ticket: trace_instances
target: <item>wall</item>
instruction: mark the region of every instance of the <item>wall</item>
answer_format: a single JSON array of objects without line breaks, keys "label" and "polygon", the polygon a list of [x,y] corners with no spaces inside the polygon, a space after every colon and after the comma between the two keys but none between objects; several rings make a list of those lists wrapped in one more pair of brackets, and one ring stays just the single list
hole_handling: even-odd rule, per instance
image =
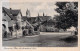
[{"label": "wall", "polygon": [[9,32],[8,28],[8,24],[10,23],[7,22],[11,20],[9,16],[6,14],[5,16],[4,13],[2,13],[2,20],[5,19],[7,21],[1,21],[3,22],[1,23],[6,25],[6,31]]},{"label": "wall", "polygon": [[8,26],[9,27],[13,26],[13,23],[14,25],[16,21],[12,20],[7,22],[9,23]]},{"label": "wall", "polygon": [[18,15],[17,14],[17,19],[21,27],[22,27],[21,16],[20,11]]},{"label": "wall", "polygon": [[[6,21],[1,21],[3,22],[1,23],[6,25],[6,31],[8,32],[9,31],[8,28],[8,22]],[[2,29],[4,29],[3,27]]]},{"label": "wall", "polygon": [[12,20],[10,18],[6,13],[6,15],[5,17],[3,12],[2,15],[2,19],[6,19],[4,20],[8,21]]},{"label": "wall", "polygon": [[18,21],[17,21],[19,24],[20,28],[21,29],[17,30],[17,37],[23,36],[22,35],[22,27],[21,16],[20,11],[19,14],[16,16]]}]

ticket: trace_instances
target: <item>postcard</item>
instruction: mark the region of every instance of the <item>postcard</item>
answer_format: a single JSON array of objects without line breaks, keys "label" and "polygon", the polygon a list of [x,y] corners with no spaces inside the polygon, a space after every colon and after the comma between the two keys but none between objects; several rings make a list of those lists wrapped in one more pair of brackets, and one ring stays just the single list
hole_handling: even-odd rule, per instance
[{"label": "postcard", "polygon": [[36,51],[50,51],[48,50],[53,51],[78,51],[80,50],[79,47],[80,47],[79,44],[79,16],[79,1],[77,0],[33,0],[35,1],[31,0],[23,0],[25,1],[21,0],[2,0],[0,4],[0,12],[1,12],[0,16],[1,20],[1,24],[0,29],[1,29],[0,33],[1,32],[0,36],[1,42],[1,50],[4,51],[10,51],[15,50],[24,51],[28,50],[33,51],[31,50]]}]

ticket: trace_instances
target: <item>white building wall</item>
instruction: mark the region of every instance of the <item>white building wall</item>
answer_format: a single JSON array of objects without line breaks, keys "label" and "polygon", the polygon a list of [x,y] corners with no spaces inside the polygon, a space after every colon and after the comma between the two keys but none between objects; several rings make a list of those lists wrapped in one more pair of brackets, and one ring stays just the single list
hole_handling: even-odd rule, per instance
[{"label": "white building wall", "polygon": [[[3,19],[7,20],[2,22],[7,25],[7,28],[13,26],[13,25],[15,22],[16,21],[12,20],[11,19],[6,13],[6,15],[5,17],[3,12],[2,16],[2,20]],[[9,31],[9,30],[8,29],[8,31]]]},{"label": "white building wall", "polygon": [[[1,23],[6,25],[6,31],[9,32],[8,27],[8,21],[1,21],[3,22]],[[3,27],[2,29],[4,29]]]},{"label": "white building wall", "polygon": [[6,31],[9,32],[8,25],[9,23],[8,22],[12,19],[7,15],[7,13],[5,17],[4,13],[2,13],[2,20],[5,19],[7,21],[1,21],[3,22],[1,23],[6,25]]},{"label": "white building wall", "polygon": [[10,21],[8,21],[8,27],[14,26],[12,25],[15,24],[16,21],[12,20]]},{"label": "white building wall", "polygon": [[21,16],[20,12],[17,17],[17,19],[21,27],[22,27]]},{"label": "white building wall", "polygon": [[4,20],[9,21],[12,19],[6,14],[6,15],[5,17],[3,12],[2,14],[2,19],[6,19]]},{"label": "white building wall", "polygon": [[23,23],[22,21],[22,26],[25,27],[27,23],[24,21]]},{"label": "white building wall", "polygon": [[17,32],[17,35],[18,37],[22,36],[22,24],[21,20],[21,16],[20,12],[17,16],[17,21],[18,19],[17,23],[18,21],[20,28]]}]

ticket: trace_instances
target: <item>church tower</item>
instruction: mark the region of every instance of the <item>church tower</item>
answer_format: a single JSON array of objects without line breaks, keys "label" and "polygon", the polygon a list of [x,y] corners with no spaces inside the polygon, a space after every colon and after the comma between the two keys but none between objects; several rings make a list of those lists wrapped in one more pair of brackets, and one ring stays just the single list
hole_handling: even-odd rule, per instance
[{"label": "church tower", "polygon": [[30,12],[27,8],[26,15],[28,17],[30,17]]}]

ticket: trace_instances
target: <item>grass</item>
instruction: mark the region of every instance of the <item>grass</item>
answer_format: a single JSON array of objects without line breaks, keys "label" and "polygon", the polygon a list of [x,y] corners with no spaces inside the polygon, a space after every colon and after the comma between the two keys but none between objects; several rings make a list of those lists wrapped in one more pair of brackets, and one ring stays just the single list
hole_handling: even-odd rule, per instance
[{"label": "grass", "polygon": [[78,42],[76,41],[78,41],[78,37],[76,36],[70,36],[63,39],[59,39],[68,43]]}]

